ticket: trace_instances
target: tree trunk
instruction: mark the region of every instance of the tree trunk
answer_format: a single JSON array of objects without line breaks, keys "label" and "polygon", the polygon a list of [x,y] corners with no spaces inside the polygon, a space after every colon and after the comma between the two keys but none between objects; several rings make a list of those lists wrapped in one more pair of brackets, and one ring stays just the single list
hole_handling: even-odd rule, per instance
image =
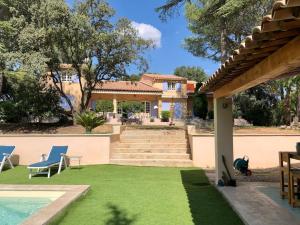
[{"label": "tree trunk", "polygon": [[226,44],[226,35],[227,37],[226,23],[224,19],[223,18],[221,25],[222,23],[221,27],[222,26],[220,41],[221,53],[221,63],[225,63],[226,59],[227,59]]},{"label": "tree trunk", "polygon": [[3,74],[4,73],[0,72],[0,97],[3,93],[2,89],[3,91],[3,78],[4,80]]},{"label": "tree trunk", "polygon": [[299,82],[296,82],[296,115],[299,121],[300,115],[300,93],[299,86]]}]

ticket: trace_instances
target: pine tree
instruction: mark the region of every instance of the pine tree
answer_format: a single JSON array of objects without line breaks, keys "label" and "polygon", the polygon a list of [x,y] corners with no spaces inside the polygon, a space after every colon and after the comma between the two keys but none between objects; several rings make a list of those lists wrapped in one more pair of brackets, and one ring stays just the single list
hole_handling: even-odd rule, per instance
[{"label": "pine tree", "polygon": [[185,48],[195,56],[203,57],[218,61],[224,62],[232,52],[245,37],[251,33],[251,29],[256,25],[263,15],[267,13],[272,7],[273,0],[193,0],[168,0],[165,5],[156,9],[160,14],[161,19],[165,19],[174,14],[180,5],[185,4],[185,13],[189,24],[189,28],[194,35],[185,39]]}]

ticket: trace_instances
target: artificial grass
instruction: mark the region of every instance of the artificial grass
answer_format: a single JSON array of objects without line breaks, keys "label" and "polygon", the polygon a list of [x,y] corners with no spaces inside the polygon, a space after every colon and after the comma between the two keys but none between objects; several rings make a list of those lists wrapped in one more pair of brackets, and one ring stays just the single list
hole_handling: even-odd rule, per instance
[{"label": "artificial grass", "polygon": [[154,225],[242,225],[243,223],[216,189],[210,185],[202,170],[194,169],[168,168],[138,167],[117,166],[109,165],[100,165],[98,166],[87,166],[80,169],[68,169],[64,171],[59,175],[55,175],[48,179],[44,177],[35,177],[29,181],[28,176],[28,172],[26,168],[20,166],[4,172],[0,175],[0,184],[86,184],[91,185],[91,189],[88,194],[69,208],[64,216],[57,224],[69,225]]}]

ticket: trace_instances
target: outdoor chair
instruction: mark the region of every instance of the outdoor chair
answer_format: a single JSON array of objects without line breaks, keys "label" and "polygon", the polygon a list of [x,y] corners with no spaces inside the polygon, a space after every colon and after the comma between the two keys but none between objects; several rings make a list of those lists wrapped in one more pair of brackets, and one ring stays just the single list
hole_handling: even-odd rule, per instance
[{"label": "outdoor chair", "polygon": [[0,146],[0,173],[1,173],[6,163],[7,164],[11,167],[9,168],[14,168],[14,167],[11,161],[12,154],[15,148],[15,146]]},{"label": "outdoor chair", "polygon": [[288,177],[288,179],[290,175],[290,171],[291,167],[290,164],[289,155],[288,157],[289,152],[279,152],[279,161],[280,179],[280,194],[282,199],[288,197],[289,190],[289,182],[287,182],[285,181],[285,177]]},{"label": "outdoor chair", "polygon": [[[300,170],[298,169],[292,169],[290,172],[290,192],[291,190],[290,197],[290,203],[292,206],[293,207],[300,206]],[[295,183],[296,180],[296,185]]]},{"label": "outdoor chair", "polygon": [[[28,166],[29,171],[30,169],[29,179],[31,179],[33,175],[42,174],[46,174],[50,179],[51,173],[51,169],[58,166],[58,173],[59,175],[63,166],[66,168],[67,166],[66,158],[66,154],[68,149],[68,146],[53,146],[47,158],[45,154],[44,153],[41,157],[41,162],[35,163]],[[36,171],[38,172],[33,172],[34,169],[38,170]]]}]

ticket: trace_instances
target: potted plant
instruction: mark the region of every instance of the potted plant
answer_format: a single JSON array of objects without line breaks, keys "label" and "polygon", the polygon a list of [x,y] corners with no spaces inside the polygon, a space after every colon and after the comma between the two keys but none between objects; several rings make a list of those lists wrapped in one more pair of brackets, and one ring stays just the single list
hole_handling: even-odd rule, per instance
[{"label": "potted plant", "polygon": [[105,122],[105,120],[103,116],[98,116],[95,112],[89,111],[85,111],[85,112],[75,115],[76,123],[84,127],[87,134],[88,132],[88,134],[92,133],[92,130],[97,127],[104,124]]},{"label": "potted plant", "polygon": [[162,111],[161,114],[161,122],[169,122],[170,115],[170,111]]}]

